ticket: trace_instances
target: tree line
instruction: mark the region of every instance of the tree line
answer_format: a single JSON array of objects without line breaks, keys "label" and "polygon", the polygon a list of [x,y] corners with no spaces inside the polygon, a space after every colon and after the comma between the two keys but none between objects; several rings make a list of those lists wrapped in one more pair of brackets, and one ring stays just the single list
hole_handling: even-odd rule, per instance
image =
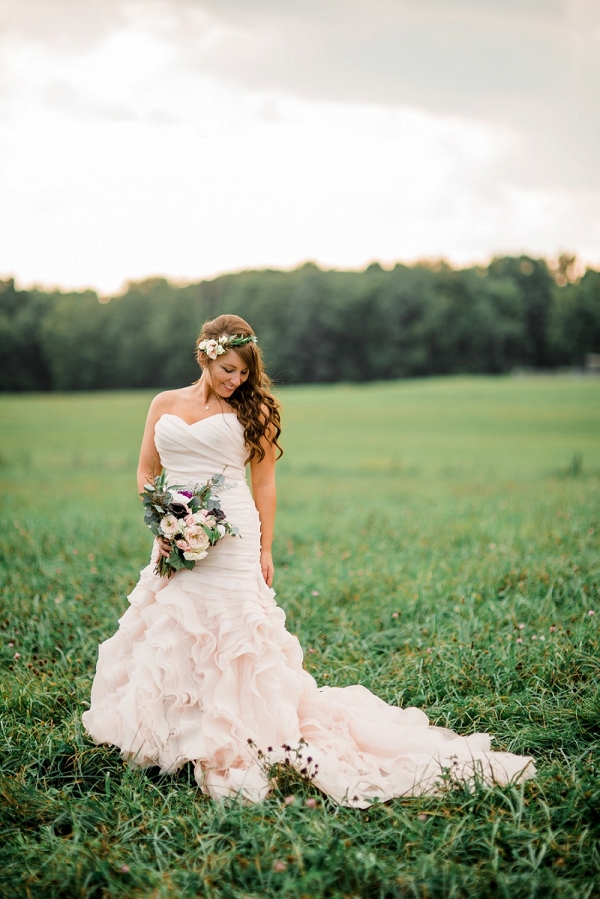
[{"label": "tree line", "polygon": [[132,284],[120,295],[101,299],[94,291],[70,292],[19,289],[13,280],[0,281],[0,391],[78,390],[183,386],[198,377],[194,343],[204,321],[225,312],[235,312],[250,322],[258,336],[271,376],[279,383],[352,381],[463,373],[501,373],[520,367],[543,369],[582,364],[587,353],[600,353],[600,272],[589,269],[580,279],[573,276],[574,258],[563,256],[554,268],[544,260],[525,256],[496,258],[488,265],[455,270],[445,263],[398,265],[387,271],[375,262],[362,272],[323,270],[310,262],[290,272],[272,270],[246,271],[182,286],[159,277]]}]

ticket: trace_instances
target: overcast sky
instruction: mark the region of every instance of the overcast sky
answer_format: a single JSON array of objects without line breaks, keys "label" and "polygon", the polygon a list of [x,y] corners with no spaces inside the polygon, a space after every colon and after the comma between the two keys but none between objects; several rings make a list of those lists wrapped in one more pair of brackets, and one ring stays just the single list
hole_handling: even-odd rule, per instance
[{"label": "overcast sky", "polygon": [[484,261],[501,252],[552,256],[575,251],[585,263],[600,266],[600,0],[135,0],[1,0],[0,19],[0,276],[15,276],[20,283],[118,290],[125,280],[160,274],[187,281],[247,267],[290,267],[309,259],[328,267],[360,268],[376,259],[384,263],[443,257],[456,264]]}]

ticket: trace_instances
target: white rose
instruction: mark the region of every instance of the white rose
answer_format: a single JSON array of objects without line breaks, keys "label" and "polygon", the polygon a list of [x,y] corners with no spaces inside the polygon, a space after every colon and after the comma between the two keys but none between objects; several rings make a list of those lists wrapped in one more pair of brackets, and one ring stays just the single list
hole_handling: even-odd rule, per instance
[{"label": "white rose", "polygon": [[180,493],[175,492],[171,494],[171,502],[181,504],[187,507],[190,501],[190,497]]},{"label": "white rose", "polygon": [[216,529],[218,532],[221,538],[225,536],[226,532],[226,528],[221,524],[219,524]]},{"label": "white rose", "polygon": [[170,538],[180,533],[181,523],[173,514],[169,513],[161,519],[159,527],[164,536]]},{"label": "white rose", "polygon": [[205,342],[205,345],[204,349],[209,358],[213,360],[217,358],[219,345],[216,340],[212,339]]},{"label": "white rose", "polygon": [[191,560],[195,562],[201,560],[207,556],[207,551],[187,551],[183,553],[185,560]]}]

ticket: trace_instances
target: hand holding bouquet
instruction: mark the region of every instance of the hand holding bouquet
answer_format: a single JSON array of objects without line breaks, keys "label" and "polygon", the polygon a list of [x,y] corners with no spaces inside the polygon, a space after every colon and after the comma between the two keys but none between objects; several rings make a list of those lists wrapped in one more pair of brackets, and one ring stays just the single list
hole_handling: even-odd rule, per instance
[{"label": "hand holding bouquet", "polygon": [[238,529],[230,524],[220,506],[220,499],[216,491],[226,483],[223,475],[215,475],[202,485],[188,486],[173,485],[167,486],[164,468],[151,484],[146,484],[141,495],[145,509],[144,520],[155,536],[160,537],[170,545],[171,551],[169,557],[160,556],[155,568],[156,575],[169,577],[180,568],[193,569],[195,563],[205,557],[210,546],[214,545],[227,534],[234,536],[239,534]]}]

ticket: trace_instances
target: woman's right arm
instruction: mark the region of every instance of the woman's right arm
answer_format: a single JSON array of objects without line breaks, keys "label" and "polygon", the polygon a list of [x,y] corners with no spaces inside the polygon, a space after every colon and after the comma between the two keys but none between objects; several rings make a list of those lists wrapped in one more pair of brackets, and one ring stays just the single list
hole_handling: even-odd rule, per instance
[{"label": "woman's right arm", "polygon": [[162,464],[154,441],[154,430],[157,421],[166,410],[167,405],[165,393],[160,393],[153,399],[147,417],[142,441],[137,472],[138,493],[142,493],[145,483],[152,483],[154,478],[161,472]]},{"label": "woman's right arm", "polygon": [[[138,493],[142,494],[145,483],[153,483],[154,478],[162,471],[162,465],[158,451],[155,444],[154,433],[156,422],[168,409],[169,404],[167,393],[161,393],[156,396],[151,403],[146,422],[140,453],[137,474]],[[155,537],[159,553],[167,559],[170,554],[170,547],[159,537]]]}]

